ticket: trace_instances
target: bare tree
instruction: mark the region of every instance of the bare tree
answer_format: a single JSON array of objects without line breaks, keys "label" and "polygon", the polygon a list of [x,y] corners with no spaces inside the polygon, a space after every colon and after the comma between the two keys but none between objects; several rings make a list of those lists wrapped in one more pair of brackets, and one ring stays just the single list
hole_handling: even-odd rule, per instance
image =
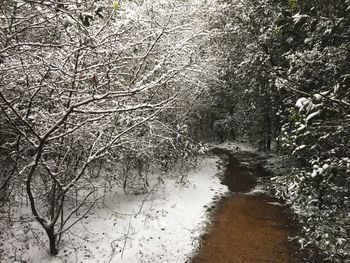
[{"label": "bare tree", "polygon": [[[0,180],[3,185],[10,179],[17,180],[19,188],[24,184],[33,216],[45,230],[49,240],[50,254],[55,255],[63,233],[68,230],[90,210],[89,206],[80,218],[72,216],[84,207],[87,199],[94,197],[95,187],[87,174],[96,164],[103,165],[110,160],[122,161],[121,157],[127,146],[130,151],[138,141],[141,148],[157,156],[157,145],[166,146],[171,153],[155,159],[162,165],[180,158],[187,158],[188,153],[196,150],[196,146],[185,131],[187,114],[191,109],[192,101],[196,99],[205,87],[204,78],[211,78],[215,74],[203,51],[208,33],[203,30],[205,22],[200,16],[200,6],[191,1],[180,3],[168,0],[156,2],[144,1],[141,5],[135,2],[111,3],[107,1],[42,1],[30,0],[16,1],[4,0],[0,11],[0,103],[1,117],[7,130],[3,147],[14,165]],[[80,188],[81,199],[68,209],[66,205]],[[138,169],[145,169],[143,162],[148,160],[140,160]]]}]

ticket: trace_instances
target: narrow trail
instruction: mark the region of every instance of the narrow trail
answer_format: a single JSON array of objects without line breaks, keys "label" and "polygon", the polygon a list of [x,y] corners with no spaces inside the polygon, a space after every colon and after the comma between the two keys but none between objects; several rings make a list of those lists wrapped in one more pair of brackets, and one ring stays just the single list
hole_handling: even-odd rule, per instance
[{"label": "narrow trail", "polygon": [[210,227],[209,232],[202,237],[200,248],[192,259],[192,263],[258,263],[262,262],[277,263],[288,263],[301,262],[299,257],[296,256],[297,249],[288,242],[288,234],[294,231],[289,219],[290,213],[287,208],[276,204],[277,200],[265,194],[246,194],[256,186],[258,177],[267,176],[257,155],[246,152],[239,152],[235,154],[223,149],[215,148],[212,153],[228,156],[228,163],[222,181],[222,183],[228,186],[232,193],[222,201],[214,213],[212,226]]}]

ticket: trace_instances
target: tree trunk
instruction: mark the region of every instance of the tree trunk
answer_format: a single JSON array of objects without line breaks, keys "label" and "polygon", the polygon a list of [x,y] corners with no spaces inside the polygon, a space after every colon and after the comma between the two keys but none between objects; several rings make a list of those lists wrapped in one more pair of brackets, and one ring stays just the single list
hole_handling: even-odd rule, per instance
[{"label": "tree trunk", "polygon": [[57,246],[56,241],[56,236],[54,232],[54,227],[49,227],[51,228],[45,229],[45,230],[49,239],[50,253],[52,255],[56,255],[58,254],[58,250],[56,244]]},{"label": "tree trunk", "polygon": [[266,142],[266,146],[265,146],[267,151],[270,151],[271,149],[271,139],[272,135],[271,120],[269,114],[270,113],[266,113],[265,117],[265,121],[267,126],[267,130],[266,133],[267,131],[266,137],[267,135]]}]

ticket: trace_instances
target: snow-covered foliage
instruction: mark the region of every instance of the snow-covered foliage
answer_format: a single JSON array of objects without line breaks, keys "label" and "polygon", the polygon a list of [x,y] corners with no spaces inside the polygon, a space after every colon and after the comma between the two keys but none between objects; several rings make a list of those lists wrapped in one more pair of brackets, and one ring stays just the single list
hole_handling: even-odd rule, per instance
[{"label": "snow-covered foliage", "polygon": [[191,139],[191,131],[187,128],[192,121],[188,118],[193,103],[217,73],[207,50],[209,35],[206,24],[209,16],[206,1],[175,1],[171,0],[151,1],[93,1],[42,1],[28,0],[18,1],[6,0],[1,2],[0,13],[0,73],[1,167],[6,167],[0,181],[2,201],[9,202],[13,205],[28,198],[33,216],[42,226],[49,237],[51,254],[57,254],[56,244],[60,242],[64,232],[76,223],[70,219],[96,190],[93,179],[104,173],[104,178],[108,183],[116,182],[127,192],[141,189],[146,192],[149,185],[147,174],[155,169],[169,171],[173,165],[181,162],[186,175],[189,166],[184,163],[193,155],[203,151],[204,147]]},{"label": "snow-covered foliage", "polygon": [[348,51],[350,47],[347,39],[350,33],[349,28],[349,18],[344,15],[343,11],[349,8],[349,1],[335,1],[330,4],[315,6],[311,3],[303,5],[296,5],[293,10],[289,10],[279,16],[275,24],[277,28],[275,37],[284,44],[283,48],[287,48],[282,55],[283,66],[278,69],[280,76],[288,80],[281,88],[291,95],[284,100],[285,108],[285,123],[281,131],[280,143],[284,152],[293,156],[294,162],[289,163],[291,167],[275,178],[277,193],[285,196],[297,213],[303,226],[303,235],[299,239],[301,246],[316,245],[332,258],[332,261],[342,262],[350,257],[350,242],[349,238],[350,214],[350,204],[349,195],[350,175],[347,161],[350,154],[349,149],[350,108],[349,67]]},{"label": "snow-covered foliage", "polygon": [[210,128],[219,139],[225,139],[246,138],[263,150],[271,148],[271,134],[276,133],[278,120],[273,117],[278,108],[276,95],[270,89],[273,84],[269,79],[270,75],[269,69],[270,63],[269,56],[265,53],[261,31],[265,30],[271,23],[274,14],[266,1],[246,1],[242,0],[230,1],[222,0],[218,9],[211,22],[211,26],[218,32],[212,40],[212,47],[215,51],[215,55],[220,59],[220,83],[212,85],[208,97],[203,100],[207,108],[203,115],[212,124]]},{"label": "snow-covered foliage", "polygon": [[349,177],[350,113],[350,65],[349,52],[350,22],[349,18],[350,2],[346,0],[322,1],[286,1],[278,0],[254,1],[224,1],[211,24],[219,31],[214,41],[220,41],[217,50],[217,56],[221,58],[221,84],[212,86],[211,95],[206,102],[211,115],[206,112],[202,115],[210,120],[230,123],[228,130],[233,130],[237,137],[245,137],[258,144],[260,149],[269,150],[271,144],[279,153],[285,155],[285,159],[281,164],[283,168],[275,179],[276,192],[290,202],[297,213],[304,229],[299,241],[304,246],[312,244],[321,248],[334,261],[343,262],[349,260],[350,232]]}]

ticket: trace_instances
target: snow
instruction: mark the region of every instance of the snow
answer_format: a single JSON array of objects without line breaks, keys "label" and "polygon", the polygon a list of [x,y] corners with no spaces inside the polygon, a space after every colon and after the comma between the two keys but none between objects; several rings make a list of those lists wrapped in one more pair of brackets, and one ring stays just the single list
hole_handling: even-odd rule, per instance
[{"label": "snow", "polygon": [[265,194],[269,193],[268,192],[265,186],[260,183],[261,184],[258,184],[252,189],[248,192],[245,194],[250,195]]},{"label": "snow", "polygon": [[295,106],[299,108],[303,107],[304,106],[309,103],[309,99],[308,99],[304,97],[300,98],[299,98],[296,103]]},{"label": "snow", "polygon": [[303,124],[300,124],[300,127],[296,130],[299,131],[299,132],[303,130],[307,127],[307,126]]},{"label": "snow", "polygon": [[322,95],[318,94],[314,94],[314,97],[316,101],[321,101],[323,97]]},{"label": "snow", "polygon": [[301,145],[297,147],[296,147],[292,153],[293,154],[296,152],[301,150],[305,148],[307,146],[305,145]]},{"label": "snow", "polygon": [[314,112],[308,115],[306,119],[306,121],[308,121],[321,113],[321,111],[318,111]]},{"label": "snow", "polygon": [[259,150],[253,146],[247,143],[243,142],[236,141],[232,142],[227,141],[219,144],[209,144],[208,147],[215,147],[225,149],[232,151],[239,151],[252,152],[256,152]]},{"label": "snow", "polygon": [[306,107],[306,112],[308,113],[312,111],[315,107],[315,106],[310,99],[308,99],[303,97],[298,99],[295,105],[298,109],[299,107],[299,112],[302,112]]},{"label": "snow", "polygon": [[[197,169],[192,171],[188,176],[186,184],[176,182],[168,176],[152,191],[146,194],[136,195],[126,195],[119,189],[115,189],[106,195],[101,202],[97,204],[90,214],[66,233],[63,245],[57,257],[50,257],[38,243],[34,237],[30,235],[33,231],[24,230],[23,225],[16,223],[10,227],[14,235],[1,238],[8,241],[0,247],[4,252],[2,256],[5,262],[19,262],[23,260],[30,262],[41,263],[82,262],[86,263],[111,262],[129,263],[138,262],[175,262],[179,263],[186,262],[197,247],[200,235],[204,232],[209,220],[207,209],[212,205],[214,199],[223,195],[228,191],[227,187],[221,184],[217,175],[219,171],[217,163],[219,159],[215,157],[204,157],[200,161]],[[22,252],[16,255],[17,260],[8,257],[14,254],[14,246],[22,247]],[[37,234],[39,230],[37,223],[33,222],[29,225]],[[15,240],[20,236],[25,237],[27,241],[24,247],[22,240]]]},{"label": "snow", "polygon": [[298,13],[292,16],[294,22],[294,26],[295,25],[300,22],[303,18],[307,18],[310,16],[303,14]]}]

